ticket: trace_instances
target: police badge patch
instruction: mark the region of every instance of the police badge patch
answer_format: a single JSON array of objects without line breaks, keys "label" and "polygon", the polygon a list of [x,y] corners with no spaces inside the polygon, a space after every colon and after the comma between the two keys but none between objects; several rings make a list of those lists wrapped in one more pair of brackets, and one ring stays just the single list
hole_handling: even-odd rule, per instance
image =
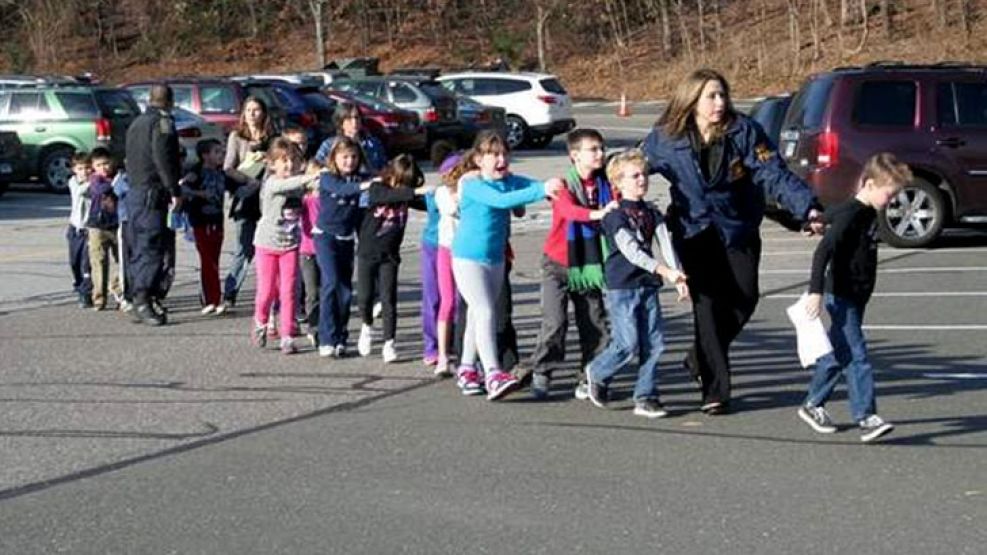
[{"label": "police badge patch", "polygon": [[770,149],[767,144],[762,143],[755,146],[755,154],[760,163],[764,163],[770,160],[776,153]]}]

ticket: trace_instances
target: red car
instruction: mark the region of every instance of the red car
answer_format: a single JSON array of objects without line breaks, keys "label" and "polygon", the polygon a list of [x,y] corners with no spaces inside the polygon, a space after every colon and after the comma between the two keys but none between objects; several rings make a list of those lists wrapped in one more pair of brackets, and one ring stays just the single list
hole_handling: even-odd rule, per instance
[{"label": "red car", "polygon": [[427,132],[416,113],[374,98],[349,92],[327,89],[325,94],[338,102],[348,102],[356,105],[362,117],[362,124],[382,142],[389,157],[401,153],[421,154],[427,150]]},{"label": "red car", "polygon": [[239,120],[242,103],[247,95],[243,87],[238,83],[223,79],[209,78],[171,78],[123,85],[133,96],[142,109],[145,109],[151,84],[162,83],[170,85],[174,93],[175,105],[197,114],[208,121],[220,125],[227,134],[235,127]]}]

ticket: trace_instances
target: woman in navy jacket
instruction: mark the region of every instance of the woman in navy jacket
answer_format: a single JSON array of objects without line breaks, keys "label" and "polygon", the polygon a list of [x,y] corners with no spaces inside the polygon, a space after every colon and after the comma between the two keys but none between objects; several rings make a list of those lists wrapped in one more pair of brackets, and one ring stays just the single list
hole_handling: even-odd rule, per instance
[{"label": "woman in navy jacket", "polygon": [[807,184],[788,170],[759,124],[733,109],[726,79],[714,70],[697,70],[680,83],[672,99],[642,146],[648,159],[651,173],[660,173],[670,184],[669,223],[693,298],[694,344],[684,362],[702,390],[702,410],[708,414],[728,413],[730,396],[729,346],[752,315],[758,300],[758,269],[761,247],[759,227],[764,215],[765,191],[815,232],[822,231],[822,217],[817,200]]}]

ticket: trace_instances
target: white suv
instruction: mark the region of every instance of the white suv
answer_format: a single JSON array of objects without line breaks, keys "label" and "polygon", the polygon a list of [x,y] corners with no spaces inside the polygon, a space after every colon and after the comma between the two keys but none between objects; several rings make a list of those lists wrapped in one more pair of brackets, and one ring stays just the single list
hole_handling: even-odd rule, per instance
[{"label": "white suv", "polygon": [[444,86],[457,93],[470,97],[483,104],[504,108],[507,114],[505,119],[507,142],[512,149],[524,144],[536,148],[544,147],[557,135],[568,132],[576,126],[571,111],[572,104],[567,92],[556,77],[548,74],[531,73],[479,72],[463,72],[443,75],[437,78]]}]

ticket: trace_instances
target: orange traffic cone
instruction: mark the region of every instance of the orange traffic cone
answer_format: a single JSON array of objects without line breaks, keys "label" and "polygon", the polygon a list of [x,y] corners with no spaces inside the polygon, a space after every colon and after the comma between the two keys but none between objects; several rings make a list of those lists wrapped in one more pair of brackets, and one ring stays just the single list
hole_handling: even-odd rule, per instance
[{"label": "orange traffic cone", "polygon": [[620,102],[617,114],[618,117],[628,117],[632,114],[626,98],[626,94],[622,93]]}]

